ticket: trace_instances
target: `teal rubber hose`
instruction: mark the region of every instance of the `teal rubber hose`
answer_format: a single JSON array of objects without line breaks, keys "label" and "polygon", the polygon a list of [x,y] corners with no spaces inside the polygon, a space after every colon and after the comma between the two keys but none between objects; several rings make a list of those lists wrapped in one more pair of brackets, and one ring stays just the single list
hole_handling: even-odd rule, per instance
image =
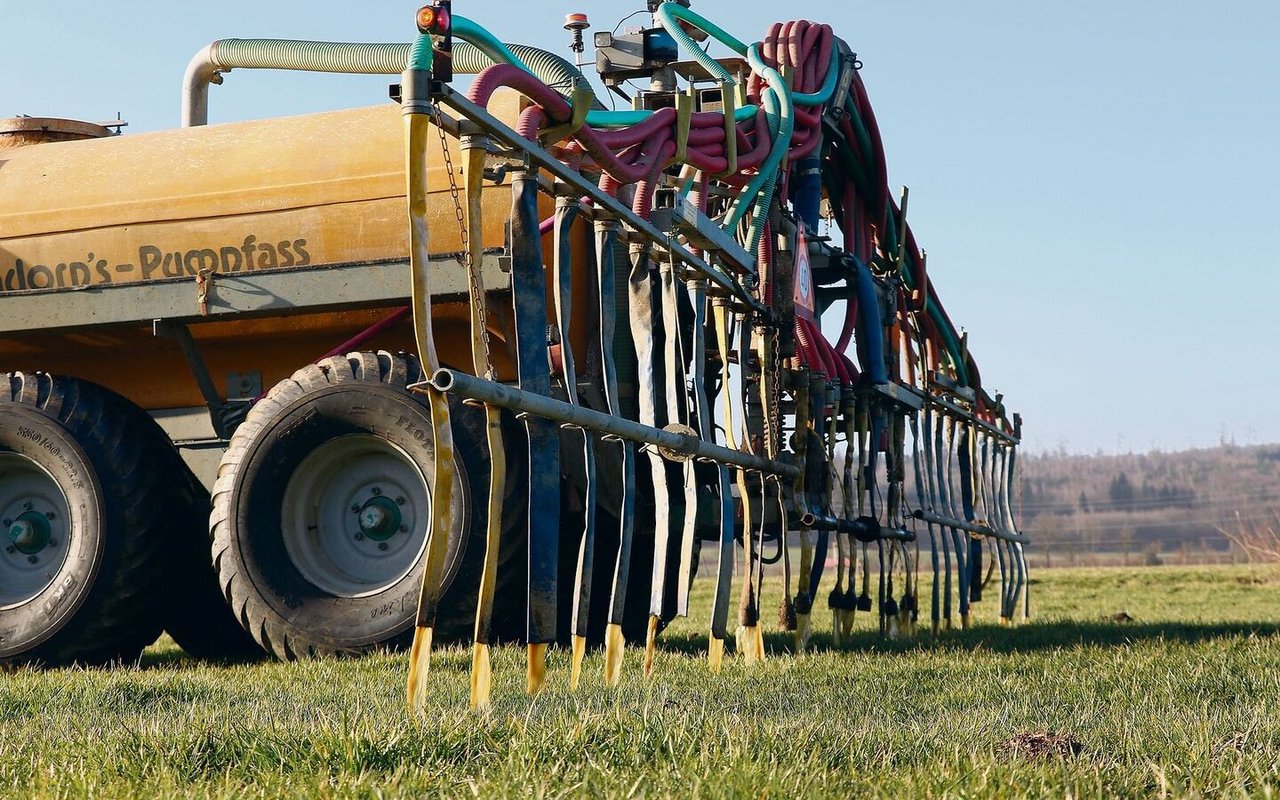
[{"label": "teal rubber hose", "polygon": [[[766,114],[777,119],[777,131],[771,150],[756,174],[735,203],[725,224],[726,229],[732,229],[743,218],[752,197],[757,197],[771,176],[776,182],[776,175],[782,159],[789,148],[790,140],[794,125],[794,111],[789,90],[778,72],[764,63],[759,53],[759,45],[752,45],[747,51],[747,57],[752,69],[764,77],[770,87],[764,92],[764,102]],[[767,207],[758,203],[755,215],[757,223],[767,214]],[[776,111],[770,107],[777,103]],[[770,128],[775,127],[771,118]]]},{"label": "teal rubber hose", "polygon": [[[655,112],[648,110],[629,110],[615,111],[593,110],[588,112],[586,119],[586,124],[596,127],[604,128],[609,127],[625,127],[641,123],[650,117]],[[734,115],[735,123],[741,123],[753,119],[758,109],[756,105],[746,105],[735,110]]]},{"label": "teal rubber hose", "polygon": [[823,85],[816,93],[794,93],[792,99],[796,105],[809,107],[826,103],[834,93],[839,75],[840,59],[838,52],[833,48],[832,56]]},{"label": "teal rubber hose", "polygon": [[[957,376],[963,385],[968,385],[969,378],[956,331],[951,326],[932,297],[928,297],[926,305],[926,312],[934,322],[943,339],[943,344],[957,372]],[[885,216],[885,249],[889,252],[897,252],[899,235],[904,235],[898,229],[898,220],[890,210]],[[906,262],[902,267],[901,272],[905,285],[910,289],[920,289],[927,292],[927,287],[916,287],[912,280],[914,274],[914,256],[909,252],[904,254]]]},{"label": "teal rubber hose", "polygon": [[948,323],[934,299],[930,296],[927,300],[926,310],[935,323],[944,340],[944,344],[956,370],[958,378],[962,385],[969,385],[969,376],[956,333]]},{"label": "teal rubber hose", "polygon": [[[926,303],[926,311],[934,322],[943,339],[944,346],[957,372],[957,376],[963,385],[968,385],[969,377],[957,334],[939,308],[933,298],[929,296]],[[898,220],[891,211],[886,214],[885,234],[886,250],[890,252],[897,252],[899,235],[906,235],[898,230]],[[927,291],[927,287],[918,287],[913,284],[914,268],[914,255],[906,251],[901,271],[902,277],[907,288]]]},{"label": "teal rubber hose", "polygon": [[451,30],[452,35],[477,47],[497,63],[503,63],[512,64],[533,75],[533,70],[509,48],[486,29],[468,18],[458,15],[452,15]]},{"label": "teal rubber hose", "polygon": [[870,136],[862,119],[850,96],[844,99],[843,104],[844,109],[850,120],[864,158],[870,158],[872,150]]},{"label": "teal rubber hose", "polygon": [[430,34],[420,34],[412,44],[407,59],[407,70],[414,70],[431,71],[433,64],[433,44]]},{"label": "teal rubber hose", "polygon": [[722,65],[703,50],[681,26],[678,21],[683,21],[707,33],[739,55],[746,56],[748,46],[713,23],[685,7],[673,2],[666,2],[659,6],[654,19],[677,41],[678,45],[689,51],[703,68],[722,81],[733,81],[733,76]]},{"label": "teal rubber hose", "polygon": [[[776,189],[781,169],[770,169],[767,173],[767,177],[756,198],[752,220],[749,226],[747,236],[747,251],[755,253],[764,228],[771,202]],[[767,90],[765,101],[767,106],[771,105],[776,102],[772,90]],[[776,138],[780,131],[780,123],[775,130],[771,125],[771,134]],[[740,198],[745,201],[751,195],[744,193]],[[775,121],[780,122],[780,116],[775,114]]]}]

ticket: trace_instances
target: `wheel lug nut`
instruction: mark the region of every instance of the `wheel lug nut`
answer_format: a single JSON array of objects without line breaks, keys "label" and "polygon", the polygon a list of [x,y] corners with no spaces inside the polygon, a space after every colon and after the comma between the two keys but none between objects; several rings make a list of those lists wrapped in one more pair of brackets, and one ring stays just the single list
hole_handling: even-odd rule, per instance
[{"label": "wheel lug nut", "polygon": [[45,515],[46,519],[51,521],[55,519],[56,517],[55,513],[53,512],[47,512]]},{"label": "wheel lug nut", "polygon": [[32,503],[29,501],[27,501],[23,503],[23,509],[28,511],[32,509]]},{"label": "wheel lug nut", "polygon": [[376,486],[371,488],[371,492],[374,496],[378,496],[382,494],[381,488]]},{"label": "wheel lug nut", "polygon": [[353,513],[359,513],[361,508],[362,507],[358,504],[353,503],[350,508]]},{"label": "wheel lug nut", "polygon": [[7,545],[4,552],[11,554],[16,551],[16,547],[12,545]]},{"label": "wheel lug nut", "polygon": [[364,539],[364,535],[361,533],[356,533],[353,538],[357,541],[361,541]]},{"label": "wheel lug nut", "polygon": [[39,560],[37,556],[31,554],[28,558],[28,562],[32,564],[36,564]]},{"label": "wheel lug nut", "polygon": [[58,543],[56,539],[52,538],[50,538],[48,542],[47,546],[51,547],[55,547]]},{"label": "wheel lug nut", "polygon": [[10,519],[4,519],[2,522],[3,527],[10,527],[12,524],[12,520]]},{"label": "wheel lug nut", "polygon": [[407,533],[408,531],[408,526],[403,524],[399,526],[399,532],[403,533]]},{"label": "wheel lug nut", "polygon": [[401,496],[397,496],[394,501],[399,505],[404,505],[405,501],[405,498]]},{"label": "wheel lug nut", "polygon": [[381,542],[377,544],[380,551],[384,551],[388,549],[388,546],[386,542]]}]

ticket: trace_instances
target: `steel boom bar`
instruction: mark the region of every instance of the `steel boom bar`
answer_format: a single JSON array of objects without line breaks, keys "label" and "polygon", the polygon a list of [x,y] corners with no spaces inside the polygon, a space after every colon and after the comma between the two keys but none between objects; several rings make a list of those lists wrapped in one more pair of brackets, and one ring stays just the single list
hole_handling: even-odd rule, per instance
[{"label": "steel boom bar", "polygon": [[1025,535],[1011,533],[976,523],[971,523],[923,510],[916,510],[911,514],[915,519],[922,520],[926,522],[955,528],[983,536],[988,536],[1005,541],[1024,544],[1028,541]]},{"label": "steel boom bar", "polygon": [[453,369],[443,368],[435,373],[426,385],[416,384],[413,389],[430,388],[552,420],[558,423],[588,428],[635,442],[659,447],[692,457],[726,464],[749,470],[794,479],[798,473],[797,467],[703,441],[696,437],[653,428],[639,423],[545,396],[533,394],[499,383],[486,380]]}]

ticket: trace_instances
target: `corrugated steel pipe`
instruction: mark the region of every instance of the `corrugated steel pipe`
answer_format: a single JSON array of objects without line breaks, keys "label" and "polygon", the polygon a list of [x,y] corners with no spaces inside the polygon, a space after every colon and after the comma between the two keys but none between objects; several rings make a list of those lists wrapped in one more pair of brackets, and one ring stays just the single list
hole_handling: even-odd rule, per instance
[{"label": "corrugated steel pipe", "polygon": [[[222,39],[214,42],[197,52],[188,66],[183,83],[182,125],[186,127],[208,124],[208,88],[211,83],[222,83],[221,74],[234,69],[276,69],[355,74],[399,75],[404,71],[411,45],[407,43],[355,43],[265,39]],[[537,77],[566,96],[571,95],[576,83],[584,79],[580,71],[569,61],[551,52],[519,44],[507,44],[507,48],[525,63]],[[452,49],[454,71],[461,74],[475,74],[499,62],[471,43],[455,40]]]}]

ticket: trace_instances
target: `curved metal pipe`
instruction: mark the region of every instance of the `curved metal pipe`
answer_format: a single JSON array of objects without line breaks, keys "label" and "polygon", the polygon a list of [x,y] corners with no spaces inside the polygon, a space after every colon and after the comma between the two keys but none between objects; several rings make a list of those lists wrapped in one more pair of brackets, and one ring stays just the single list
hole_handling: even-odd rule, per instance
[{"label": "curved metal pipe", "polygon": [[[236,69],[274,69],[353,74],[398,75],[404,71],[411,48],[409,43],[358,43],[268,39],[225,39],[212,42],[194,55],[184,74],[182,104],[182,127],[208,124],[208,93],[210,84],[221,84],[223,73]],[[508,44],[507,49],[525,63],[534,75],[563,94],[571,95],[576,82],[586,80],[572,63],[553,53],[524,45]],[[452,51],[454,71],[463,74],[475,74],[498,62],[484,50],[468,42],[455,40]]]}]

